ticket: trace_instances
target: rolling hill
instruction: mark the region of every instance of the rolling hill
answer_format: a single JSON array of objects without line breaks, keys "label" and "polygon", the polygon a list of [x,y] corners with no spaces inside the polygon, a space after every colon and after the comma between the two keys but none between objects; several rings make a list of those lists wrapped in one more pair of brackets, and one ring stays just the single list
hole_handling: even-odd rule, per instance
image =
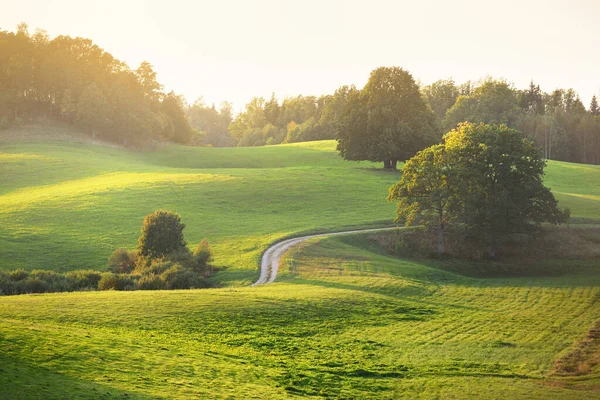
[{"label": "rolling hill", "polygon": [[[72,139],[13,138],[0,140],[0,224],[0,261],[3,268],[51,269],[104,268],[105,260],[115,247],[134,247],[143,216],[158,207],[178,211],[187,225],[185,233],[190,244],[207,237],[215,249],[217,264],[229,267],[218,276],[228,287],[204,290],[64,293],[0,297],[0,392],[8,398],[40,399],[91,398],[290,398],[299,397],[368,398],[486,398],[581,399],[600,398],[600,367],[595,326],[600,319],[600,269],[596,260],[553,260],[552,274],[525,273],[514,277],[474,277],[459,273],[473,266],[459,261],[400,259],[388,253],[368,234],[313,239],[288,253],[276,283],[257,287],[246,287],[258,274],[258,257],[271,241],[294,233],[387,223],[393,216],[394,206],[385,201],[387,188],[399,174],[381,171],[370,163],[346,163],[336,155],[334,142],[317,142],[259,148],[218,149],[169,146],[150,152],[133,152]],[[594,222],[600,219],[600,167],[550,162],[546,179],[563,206],[569,206],[577,222]]]}]

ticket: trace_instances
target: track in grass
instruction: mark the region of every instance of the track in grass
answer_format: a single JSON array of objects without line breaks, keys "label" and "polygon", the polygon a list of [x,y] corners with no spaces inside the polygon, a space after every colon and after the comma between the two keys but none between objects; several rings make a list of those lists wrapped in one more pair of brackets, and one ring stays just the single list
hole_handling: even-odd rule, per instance
[{"label": "track in grass", "polygon": [[374,232],[398,229],[394,227],[387,227],[385,228],[379,228],[334,232],[322,234],[317,234],[298,237],[287,239],[277,243],[268,248],[264,253],[261,259],[260,277],[252,286],[270,283],[274,282],[277,276],[279,264],[282,257],[286,252],[295,246],[309,239],[339,235]]}]

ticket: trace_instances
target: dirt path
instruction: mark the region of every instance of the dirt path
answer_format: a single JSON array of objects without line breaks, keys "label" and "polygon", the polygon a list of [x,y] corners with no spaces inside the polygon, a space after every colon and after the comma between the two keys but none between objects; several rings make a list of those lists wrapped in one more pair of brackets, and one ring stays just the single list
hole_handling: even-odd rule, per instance
[{"label": "dirt path", "polygon": [[357,230],[345,231],[311,235],[288,239],[277,243],[268,248],[263,254],[261,262],[261,266],[260,277],[252,286],[271,283],[276,279],[279,265],[281,257],[290,249],[303,241],[313,238],[347,234],[373,232],[379,231],[392,230],[397,228],[393,227],[391,228],[381,228]]}]

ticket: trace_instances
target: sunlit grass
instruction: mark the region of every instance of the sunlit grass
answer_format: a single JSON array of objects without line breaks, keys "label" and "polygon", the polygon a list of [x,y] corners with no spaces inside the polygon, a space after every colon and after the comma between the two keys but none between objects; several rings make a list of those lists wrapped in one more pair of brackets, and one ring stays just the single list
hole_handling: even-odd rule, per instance
[{"label": "sunlit grass", "polygon": [[[600,369],[585,377],[565,379],[551,375],[552,361],[565,352],[600,318],[600,274],[547,277],[476,279],[464,277],[440,270],[435,262],[399,260],[379,252],[364,236],[360,236],[316,240],[292,252],[286,259],[281,282],[263,287],[163,292],[101,292],[5,297],[0,299],[0,347],[5,369],[33,368],[41,383],[53,379],[57,373],[70,383],[71,394],[86,393],[77,385],[94,384],[92,394],[125,392],[132,396],[271,398],[287,398],[295,395],[358,398],[566,398],[590,398],[590,389],[599,383]],[[61,398],[58,384],[48,384],[47,398]],[[587,390],[570,390],[559,386],[572,382]],[[0,382],[0,386],[15,387],[11,384]]]},{"label": "sunlit grass", "polygon": [[[451,273],[446,270],[467,271],[472,265],[455,261],[450,269],[445,261],[401,260],[388,255],[364,235],[313,240],[287,254],[277,283],[254,288],[246,287],[257,276],[257,261],[268,244],[282,237],[303,232],[391,222],[395,206],[384,201],[389,187],[400,175],[379,170],[375,164],[343,162],[336,153],[334,141],[254,148],[218,149],[169,146],[150,152],[138,153],[76,141],[44,140],[0,140],[0,268],[55,269],[105,268],[105,260],[116,247],[134,248],[144,216],[159,207],[179,212],[187,226],[184,232],[191,245],[207,236],[215,252],[217,265],[229,267],[217,277],[231,288],[201,290],[145,292],[88,292],[0,297],[0,397],[44,399],[85,398],[288,398],[296,396],[347,398],[535,398],[590,399],[600,385],[599,366],[586,376],[560,377],[552,374],[553,361],[567,353],[600,316],[600,277],[593,261],[553,261],[552,271],[562,270],[562,276],[477,279]],[[600,168],[550,161],[545,180],[577,219],[600,220]]]},{"label": "sunlit grass", "polygon": [[[394,205],[386,202],[387,188],[398,179],[399,174],[381,171],[380,165],[366,162],[345,162],[337,155],[335,141],[312,142],[257,148],[196,148],[172,145],[148,152],[132,152],[117,148],[92,145],[83,141],[35,140],[0,140],[0,222],[4,228],[0,233],[0,268],[53,269],[62,271],[87,268],[104,269],[107,257],[117,247],[135,248],[143,216],[161,207],[179,212],[187,226],[184,232],[191,246],[206,237],[214,248],[217,265],[230,267],[218,278],[231,284],[249,284],[256,276],[258,259],[262,251],[274,240],[297,232],[340,229],[349,226],[363,226],[375,222],[389,224],[393,218]],[[600,171],[597,167],[550,162],[546,179],[564,206],[570,206],[574,218],[600,218]]]}]

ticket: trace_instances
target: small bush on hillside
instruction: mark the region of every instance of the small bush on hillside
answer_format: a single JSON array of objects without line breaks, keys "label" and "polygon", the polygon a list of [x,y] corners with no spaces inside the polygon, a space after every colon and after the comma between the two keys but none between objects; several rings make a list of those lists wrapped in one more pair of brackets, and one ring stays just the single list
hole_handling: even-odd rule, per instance
[{"label": "small bush on hillside", "polygon": [[171,253],[165,257],[168,261],[179,264],[185,267],[191,267],[195,262],[194,256],[187,246],[178,250]]},{"label": "small bush on hillside", "polygon": [[207,239],[203,239],[198,245],[195,249],[193,253],[195,263],[191,266],[195,271],[201,273],[206,273],[209,264],[213,259],[213,253]]},{"label": "small bush on hillside", "polygon": [[43,293],[48,291],[49,285],[47,282],[37,278],[31,278],[31,277],[22,281],[22,293],[28,293],[26,294],[35,293]]},{"label": "small bush on hillside", "polygon": [[142,270],[136,270],[137,273],[141,275],[159,275],[170,268],[175,264],[173,261],[165,260],[156,260]]},{"label": "small bush on hillside", "polygon": [[[46,283],[46,292],[60,292],[69,291],[73,289],[67,277],[63,274],[58,273],[54,271],[44,270],[35,270],[30,273],[30,279],[37,279]],[[35,293],[41,293],[40,291]]]},{"label": "small bush on hillside", "polygon": [[29,276],[28,272],[27,272],[22,269],[19,269],[9,272],[9,276],[12,281],[20,281],[25,279]]},{"label": "small bush on hillside", "polygon": [[161,290],[166,288],[165,284],[161,277],[157,275],[149,274],[151,275],[145,275],[140,278],[137,282],[136,288],[139,290]]},{"label": "small bush on hillside", "polygon": [[0,295],[11,295],[16,294],[15,291],[15,285],[13,281],[10,277],[10,273],[7,271],[0,271]]},{"label": "small bush on hillside", "polygon": [[104,273],[98,284],[98,290],[119,290],[121,291],[126,290],[132,290],[135,288],[135,284],[131,276],[120,274],[108,273]]},{"label": "small bush on hillside", "polygon": [[137,257],[137,252],[126,250],[128,249],[119,248],[112,253],[108,260],[108,266],[110,271],[116,273],[131,273],[134,269],[136,265]]},{"label": "small bush on hillside", "polygon": [[99,287],[99,283],[102,277],[102,273],[97,271],[85,270],[80,270],[76,271],[72,271],[65,274],[65,275],[69,282],[72,289],[75,290],[97,289]]},{"label": "small bush on hillside", "polygon": [[167,289],[181,289],[200,288],[207,287],[201,275],[189,269],[184,268],[180,265],[176,264],[161,274],[161,278],[166,285]]}]

